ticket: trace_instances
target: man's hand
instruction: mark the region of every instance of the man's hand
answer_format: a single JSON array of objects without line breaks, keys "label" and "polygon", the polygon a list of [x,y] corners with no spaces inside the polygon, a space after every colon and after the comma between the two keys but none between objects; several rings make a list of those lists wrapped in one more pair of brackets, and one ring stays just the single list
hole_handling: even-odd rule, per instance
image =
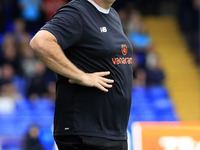
[{"label": "man's hand", "polygon": [[68,79],[70,80],[68,81],[72,84],[78,84],[84,86],[91,87],[95,87],[105,92],[108,92],[108,89],[106,88],[112,88],[112,85],[110,84],[114,83],[114,80],[105,78],[102,76],[106,76],[110,74],[110,72],[108,71],[104,72],[100,72],[90,73],[84,73],[81,78],[81,80]]}]

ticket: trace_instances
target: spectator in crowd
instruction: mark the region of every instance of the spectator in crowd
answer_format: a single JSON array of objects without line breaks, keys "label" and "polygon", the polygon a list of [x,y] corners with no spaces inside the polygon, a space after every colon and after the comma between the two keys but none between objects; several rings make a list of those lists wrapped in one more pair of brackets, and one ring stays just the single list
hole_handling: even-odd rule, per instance
[{"label": "spectator in crowd", "polygon": [[132,10],[131,12],[128,21],[129,19],[128,24],[128,31],[129,33],[134,32],[139,32],[139,31],[141,27],[142,25],[143,27],[142,18],[142,17],[139,11],[135,10]]},{"label": "spectator in crowd", "polygon": [[42,14],[42,10],[41,8],[42,4],[42,0],[18,0],[19,8],[20,8],[21,16],[26,23],[27,24],[26,28],[28,32],[34,32],[38,30],[42,25],[44,22],[44,18]]},{"label": "spectator in crowd", "polygon": [[10,64],[14,67],[15,73],[19,75],[20,74],[21,74],[20,62],[18,52],[15,41],[14,35],[11,33],[7,33],[4,37],[2,49],[2,55],[0,57],[0,66],[5,63],[9,63]]},{"label": "spectator in crowd", "polygon": [[129,17],[127,25],[128,36],[134,47],[134,53],[135,53],[133,66],[135,79],[134,84],[136,86],[141,86],[143,87],[153,85],[162,85],[163,81],[165,77],[159,61],[158,60],[157,56],[154,51],[154,48],[151,41],[151,37],[148,34],[143,23],[141,13],[136,10],[132,10]]},{"label": "spectator in crowd", "polygon": [[137,51],[146,51],[147,49],[151,44],[151,39],[149,35],[148,35],[144,25],[142,21],[142,19],[141,14],[137,11],[132,11],[132,13],[131,13],[128,25],[128,32],[129,32],[128,34],[129,38],[136,50]]},{"label": "spectator in crowd", "polygon": [[129,37],[133,45],[138,52],[141,51],[145,52],[151,44],[151,39],[149,35],[147,33],[145,28],[143,24],[141,25],[139,25],[139,29],[135,31],[134,30],[130,32],[129,33]]},{"label": "spectator in crowd", "polygon": [[48,93],[48,97],[50,100],[54,101],[56,97],[56,89],[55,91],[56,87],[56,86],[55,82],[50,82],[47,87]]},{"label": "spectator in crowd", "polygon": [[147,85],[150,86],[159,85],[163,85],[163,80],[164,82],[165,76],[163,70],[162,70],[160,62],[157,60],[153,66],[152,67],[152,68],[147,69]]},{"label": "spectator in crowd", "polygon": [[2,66],[0,78],[0,114],[12,114],[14,112],[15,108],[15,102],[21,97],[18,91],[17,90],[17,85],[15,84],[14,73],[14,68],[9,64],[3,64]]},{"label": "spectator in crowd", "polygon": [[193,5],[195,10],[200,11],[200,1],[198,0],[193,0]]},{"label": "spectator in crowd", "polygon": [[5,19],[3,17],[4,14],[2,10],[3,8],[2,7],[2,3],[0,3],[0,19],[1,17],[0,26],[0,32],[2,33],[4,30],[5,23]]},{"label": "spectator in crowd", "polygon": [[165,78],[164,72],[163,72],[161,64],[155,52],[154,53],[154,48],[152,47],[148,49],[148,52],[146,56],[146,74],[147,76],[146,83],[148,86],[161,85],[162,85]]},{"label": "spectator in crowd", "polygon": [[[15,74],[15,70],[12,65],[8,63],[4,63],[2,66],[1,70],[0,83],[0,87],[3,87],[4,84],[9,85],[11,93],[13,92],[14,94],[13,95],[18,95],[22,96],[24,93],[25,85],[24,80],[19,77]],[[13,94],[9,94],[11,95]]]},{"label": "spectator in crowd", "polygon": [[28,83],[31,78],[32,78],[35,73],[35,63],[37,62],[36,58],[34,54],[30,48],[29,43],[30,39],[30,35],[28,34],[24,34],[22,38],[20,43],[19,44],[20,60],[21,70],[22,68],[23,76],[29,81],[27,81]]},{"label": "spectator in crowd", "polygon": [[130,16],[128,24],[128,36],[133,45],[135,54],[135,57],[139,68],[140,67],[145,68],[146,58],[146,54],[152,43],[151,42],[151,38],[147,33],[144,24],[143,25],[141,14],[137,11],[132,11],[130,15]]},{"label": "spectator in crowd", "polygon": [[24,37],[27,36],[28,33],[27,33],[25,29],[26,29],[26,24],[24,20],[20,18],[16,18],[18,19],[15,19],[14,24],[14,33],[13,31],[15,39],[15,40],[17,44],[17,46],[21,46],[19,45],[21,44]]},{"label": "spectator in crowd", "polygon": [[46,20],[50,20],[50,19],[58,9],[59,8],[68,2],[66,1],[68,0],[43,0],[42,7],[43,10],[45,14]]},{"label": "spectator in crowd", "polygon": [[140,12],[144,15],[150,15],[148,14],[152,15],[156,15],[160,14],[160,8],[159,10],[160,2],[161,4],[162,0],[134,0],[134,4],[136,9],[140,10]]},{"label": "spectator in crowd", "polygon": [[18,97],[18,92],[17,94],[16,88],[11,82],[7,81],[0,81],[1,82],[0,85],[0,114],[13,114],[13,113],[15,109],[15,101],[16,101]]},{"label": "spectator in crowd", "polygon": [[136,71],[136,76],[134,82],[134,86],[139,87],[145,87],[146,85],[146,73],[144,69],[142,68],[138,68]]},{"label": "spectator in crowd", "polygon": [[1,86],[5,83],[12,83],[14,76],[14,69],[12,65],[4,63],[2,66],[1,71],[0,82],[0,86]]},{"label": "spectator in crowd", "polygon": [[9,64],[3,64],[2,66],[0,78],[0,113],[8,113],[10,114],[14,112],[15,104],[15,103],[21,96],[17,90],[18,87],[17,86],[15,83],[14,70],[14,68]]},{"label": "spectator in crowd", "polygon": [[0,32],[12,32],[13,30],[13,20],[17,17],[19,13],[17,12],[19,11],[17,5],[17,1],[15,0],[1,0],[0,3],[0,14],[1,18],[0,25]]},{"label": "spectator in crowd", "polygon": [[30,128],[24,140],[23,146],[23,150],[45,150],[39,139],[39,128],[37,126],[34,126],[30,127]]},{"label": "spectator in crowd", "polygon": [[27,49],[24,49],[22,54],[20,58],[21,59],[20,63],[21,61],[21,66],[23,73],[23,77],[27,79],[28,80],[32,78],[35,73],[35,64],[37,61],[34,54],[33,53],[28,46]]},{"label": "spectator in crowd", "polygon": [[28,88],[28,94],[30,98],[44,97],[47,93],[47,86],[45,80],[45,75],[46,69],[44,65],[39,61],[37,61],[34,66],[35,66],[35,73],[34,75],[31,79],[30,84]]},{"label": "spectator in crowd", "polygon": [[199,20],[200,4],[199,0],[181,0],[179,1],[178,2],[178,15],[177,13],[179,23],[182,31],[185,35],[186,41],[187,42],[194,57],[196,61],[196,62],[200,60],[200,58],[198,58],[199,54],[198,56],[199,37]]},{"label": "spectator in crowd", "polygon": [[120,8],[118,12],[122,25],[123,29],[126,35],[127,35],[127,31],[128,33],[127,29],[128,17],[128,13],[126,9],[125,8],[121,8],[121,10]]}]

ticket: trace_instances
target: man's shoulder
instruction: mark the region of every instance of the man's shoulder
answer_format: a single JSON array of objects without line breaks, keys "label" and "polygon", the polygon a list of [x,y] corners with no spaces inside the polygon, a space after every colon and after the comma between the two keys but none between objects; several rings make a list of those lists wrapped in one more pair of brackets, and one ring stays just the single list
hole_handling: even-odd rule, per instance
[{"label": "man's shoulder", "polygon": [[112,7],[110,8],[110,12],[117,16],[118,16],[118,14],[116,10]]},{"label": "man's shoulder", "polygon": [[86,0],[73,0],[71,1],[62,7],[61,9],[72,8],[80,11],[84,9],[85,7]]},{"label": "man's shoulder", "polygon": [[78,6],[83,4],[83,0],[73,0],[69,2],[65,5],[67,6],[71,6],[78,7]]},{"label": "man's shoulder", "polygon": [[61,15],[65,16],[66,14],[69,15],[73,15],[71,16],[76,15],[73,17],[80,16],[81,16],[81,13],[85,6],[84,7],[85,0],[73,0],[64,5],[60,8],[58,9],[54,15],[54,16],[56,15],[60,15],[61,17]]}]

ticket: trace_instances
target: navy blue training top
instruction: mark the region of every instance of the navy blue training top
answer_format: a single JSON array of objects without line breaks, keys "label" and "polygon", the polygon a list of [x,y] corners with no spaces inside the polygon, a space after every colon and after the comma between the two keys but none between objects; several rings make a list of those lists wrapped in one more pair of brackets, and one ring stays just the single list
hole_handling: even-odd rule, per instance
[{"label": "navy blue training top", "polygon": [[101,137],[116,140],[127,140],[127,135],[126,131],[130,112],[132,84],[133,77],[132,76],[132,47],[129,41],[123,31],[118,14],[112,7],[107,15],[99,11],[98,11],[96,7],[86,0],[74,0],[64,6],[57,11],[50,21],[45,24],[40,30],[47,30],[53,34],[57,39],[60,46],[68,59],[81,70],[87,73],[90,73],[104,71],[111,71],[111,75],[105,77],[114,80],[113,87],[106,93],[94,87],[86,87],[79,85],[69,83],[68,78],[58,75],[58,79],[56,89],[56,101],[54,123],[54,136],[61,135],[80,135]]}]

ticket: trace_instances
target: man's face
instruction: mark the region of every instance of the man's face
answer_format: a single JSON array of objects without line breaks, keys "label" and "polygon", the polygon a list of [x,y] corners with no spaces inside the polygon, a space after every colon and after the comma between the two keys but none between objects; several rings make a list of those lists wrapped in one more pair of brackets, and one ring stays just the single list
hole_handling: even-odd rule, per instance
[{"label": "man's face", "polygon": [[114,0],[106,0],[112,3],[114,3],[116,1]]},{"label": "man's face", "polygon": [[111,3],[113,3],[117,0],[107,0]]},{"label": "man's face", "polygon": [[101,0],[108,4],[113,4],[115,1],[116,0]]}]

